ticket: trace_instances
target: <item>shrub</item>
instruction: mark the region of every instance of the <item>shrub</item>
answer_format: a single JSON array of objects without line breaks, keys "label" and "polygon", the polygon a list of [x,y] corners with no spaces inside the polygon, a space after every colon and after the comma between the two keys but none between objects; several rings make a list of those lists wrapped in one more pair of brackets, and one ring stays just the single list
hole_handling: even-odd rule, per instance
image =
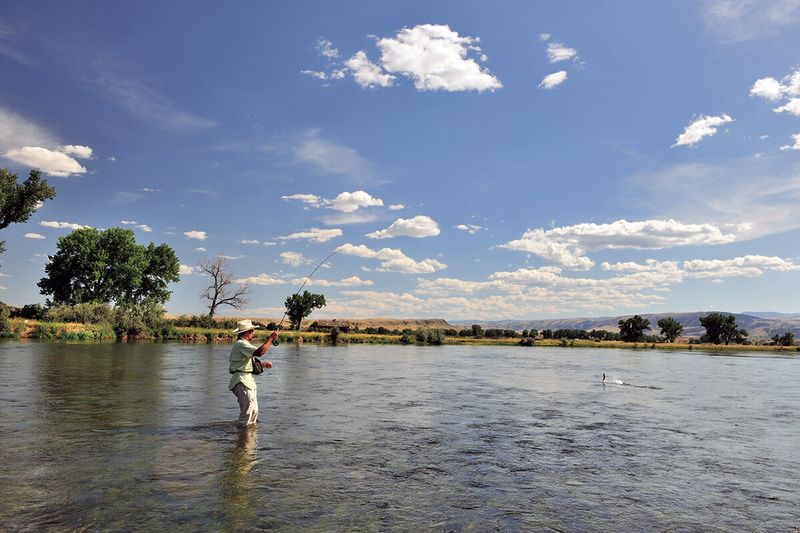
[{"label": "shrub", "polygon": [[331,330],[328,337],[330,342],[333,344],[337,344],[339,338],[340,332],[338,328],[334,326]]},{"label": "shrub", "polygon": [[90,324],[111,323],[114,316],[114,312],[108,304],[101,303],[99,304],[85,303],[72,306],[68,305],[59,305],[53,306],[46,310],[44,315],[44,319],[50,322],[68,322]]},{"label": "shrub", "polygon": [[114,309],[112,325],[115,333],[118,338],[127,337],[131,338],[155,336],[169,326],[168,322],[163,318],[164,312],[164,307],[155,302],[146,302],[141,304],[135,304],[123,306],[119,306]]},{"label": "shrub", "polygon": [[27,304],[22,307],[16,309],[11,312],[11,318],[17,318],[37,320],[44,320],[46,309],[40,304]]},{"label": "shrub", "polygon": [[4,303],[0,301],[0,332],[8,332],[10,324],[9,320],[10,314],[10,308]]}]

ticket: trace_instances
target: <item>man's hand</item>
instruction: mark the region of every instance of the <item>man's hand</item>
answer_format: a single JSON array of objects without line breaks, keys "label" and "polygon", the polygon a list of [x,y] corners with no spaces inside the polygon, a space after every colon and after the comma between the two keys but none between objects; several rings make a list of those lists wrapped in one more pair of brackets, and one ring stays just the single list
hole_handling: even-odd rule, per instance
[{"label": "man's hand", "polygon": [[271,361],[263,361],[262,363],[265,368],[270,369],[274,366],[273,365]]},{"label": "man's hand", "polygon": [[278,337],[278,333],[277,331],[273,331],[269,338],[269,341],[272,342]]}]

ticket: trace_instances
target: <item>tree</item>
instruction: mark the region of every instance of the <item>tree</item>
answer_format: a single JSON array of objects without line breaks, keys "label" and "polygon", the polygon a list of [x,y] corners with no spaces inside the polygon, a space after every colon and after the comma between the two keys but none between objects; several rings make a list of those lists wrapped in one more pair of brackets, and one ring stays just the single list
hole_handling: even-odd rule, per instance
[{"label": "tree", "polygon": [[213,259],[200,262],[199,266],[201,271],[211,276],[211,283],[200,296],[208,302],[209,318],[213,318],[218,307],[226,305],[238,310],[242,309],[249,301],[247,297],[250,287],[249,283],[242,283],[235,287],[232,273],[228,270],[227,261],[224,257],[218,256]]},{"label": "tree", "polygon": [[720,313],[714,312],[699,318],[701,324],[706,330],[706,334],[701,340],[715,344],[743,343],[748,334],[746,330],[737,327],[735,315],[724,315]]},{"label": "tree", "polygon": [[623,341],[628,342],[639,342],[643,340],[644,336],[644,331],[650,328],[650,321],[638,315],[634,315],[626,320],[620,320],[618,324],[620,331],[620,335]]},{"label": "tree", "polygon": [[658,320],[657,324],[660,329],[661,335],[670,343],[674,342],[679,335],[683,332],[683,326],[672,317],[666,317]]},{"label": "tree", "polygon": [[145,246],[136,244],[133,230],[118,228],[103,230],[92,228],[83,228],[74,231],[58,240],[56,254],[50,257],[45,269],[47,275],[38,282],[42,294],[53,296],[51,303],[73,305],[84,303],[110,303],[136,305],[146,302],[165,303],[172,293],[166,289],[167,283],[179,281],[179,262],[173,250],[165,244]]},{"label": "tree", "polygon": [[324,295],[312,293],[304,290],[303,294],[294,294],[288,297],[285,302],[286,314],[290,321],[293,329],[299,330],[302,321],[305,317],[309,316],[314,309],[321,308],[327,304]]},{"label": "tree", "polygon": [[[19,223],[26,222],[30,217],[41,205],[46,200],[53,199],[56,195],[55,189],[49,186],[46,180],[42,178],[39,170],[31,170],[28,178],[20,184],[16,183],[19,177],[5,169],[0,168],[0,229],[4,229],[13,223]],[[5,249],[5,242],[0,240],[0,255]]]},{"label": "tree", "polygon": [[481,326],[477,324],[473,324],[471,327],[471,333],[473,337],[478,338],[482,337],[484,335],[484,331],[482,327]]},{"label": "tree", "polygon": [[772,341],[777,345],[784,346],[792,346],[795,338],[794,333],[790,332],[786,332],[782,336],[777,334],[772,337]]}]

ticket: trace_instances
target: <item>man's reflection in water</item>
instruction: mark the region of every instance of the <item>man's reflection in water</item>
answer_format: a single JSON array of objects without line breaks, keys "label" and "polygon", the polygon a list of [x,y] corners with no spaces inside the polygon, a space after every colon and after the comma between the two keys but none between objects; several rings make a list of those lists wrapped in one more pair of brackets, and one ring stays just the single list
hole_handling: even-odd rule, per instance
[{"label": "man's reflection in water", "polygon": [[224,462],[225,472],[222,479],[223,513],[227,530],[249,530],[255,527],[257,518],[255,501],[256,497],[252,492],[254,484],[250,474],[251,470],[256,462],[255,451],[257,447],[257,429],[255,425],[238,429],[234,446],[227,452]]}]

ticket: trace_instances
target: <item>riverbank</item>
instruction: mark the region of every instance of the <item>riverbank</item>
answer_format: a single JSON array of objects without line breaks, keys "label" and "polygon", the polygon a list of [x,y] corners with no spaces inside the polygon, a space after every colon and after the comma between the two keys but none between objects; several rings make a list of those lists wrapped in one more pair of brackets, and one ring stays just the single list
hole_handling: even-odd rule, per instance
[{"label": "riverbank", "polygon": [[[554,339],[536,339],[441,336],[441,343],[418,342],[413,335],[353,333],[339,333],[335,342],[357,344],[435,344],[458,345],[513,346],[529,346],[592,348],[616,348],[646,350],[692,350],[724,352],[741,351],[764,352],[777,352],[800,355],[800,346],[778,346],[767,344],[741,344],[719,345],[681,342],[671,343],[629,343],[621,341],[609,341]],[[116,341],[116,335],[108,324],[94,324],[43,322],[31,320],[11,319],[11,332],[3,335],[12,338],[51,341]],[[157,337],[143,337],[129,340],[171,341],[189,343],[231,343],[236,339],[229,329],[185,327],[171,327]],[[330,333],[321,332],[281,330],[278,342],[332,344]],[[265,330],[257,330],[253,342],[263,342],[270,333]]]}]

